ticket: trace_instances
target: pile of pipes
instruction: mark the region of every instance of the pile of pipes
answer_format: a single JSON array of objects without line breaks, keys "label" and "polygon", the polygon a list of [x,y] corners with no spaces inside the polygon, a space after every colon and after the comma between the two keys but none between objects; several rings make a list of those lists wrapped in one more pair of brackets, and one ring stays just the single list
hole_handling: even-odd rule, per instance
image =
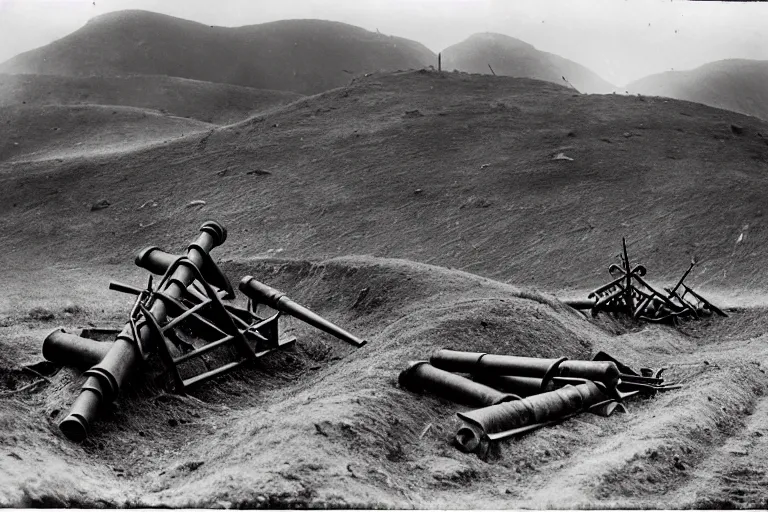
[{"label": "pile of pipes", "polygon": [[624,410],[623,399],[639,394],[651,395],[661,391],[679,388],[680,385],[665,383],[662,376],[663,368],[655,371],[644,367],[639,373],[604,352],[598,352],[592,361],[568,359],[564,357],[552,359],[457,351],[442,349],[433,354],[429,361],[414,361],[399,375],[399,382],[402,387],[414,392],[427,392],[455,402],[481,408],[456,414],[465,423],[457,432],[455,442],[461,450],[484,455],[492,442],[515,436],[562,421],[582,412],[590,412],[607,416],[617,409]]},{"label": "pile of pipes", "polygon": [[[85,439],[101,405],[115,399],[126,380],[151,356],[158,356],[172,380],[176,392],[183,393],[195,386],[254,361],[272,352],[293,345],[295,338],[279,338],[278,320],[282,314],[290,315],[357,347],[364,346],[364,341],[293,301],[285,295],[247,275],[239,283],[239,290],[249,298],[246,309],[228,302],[235,298],[235,290],[208,253],[226,240],[227,232],[218,222],[209,221],[202,225],[198,238],[189,245],[184,255],[174,255],[155,247],[146,248],[137,255],[135,264],[151,273],[145,289],[114,282],[110,283],[110,289],[137,296],[123,330],[112,331],[116,336],[113,342],[98,341],[57,329],[45,338],[42,349],[44,358],[56,364],[85,369],[85,381],[69,412],[58,427],[70,440],[81,441]],[[277,311],[267,319],[257,316],[255,312],[259,303]],[[217,348],[219,357],[230,361],[211,369],[211,357]],[[189,376],[189,363],[201,363],[205,371]],[[155,287],[152,274],[163,276]]]},{"label": "pile of pipes", "polygon": [[589,293],[587,300],[571,300],[564,303],[581,310],[591,310],[593,317],[601,311],[626,314],[633,319],[659,323],[671,323],[675,325],[681,320],[696,319],[714,314],[725,317],[729,316],[683,282],[697,263],[695,258],[674,288],[664,287],[665,293],[660,292],[643,279],[647,272],[643,264],[631,268],[625,242],[622,238],[623,254],[619,255],[622,265],[612,264],[608,270],[613,279]]}]

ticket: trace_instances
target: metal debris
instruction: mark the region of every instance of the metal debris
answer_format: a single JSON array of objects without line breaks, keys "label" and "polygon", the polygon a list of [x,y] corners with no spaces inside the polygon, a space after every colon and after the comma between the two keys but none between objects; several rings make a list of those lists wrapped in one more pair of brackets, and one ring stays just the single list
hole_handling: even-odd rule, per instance
[{"label": "metal debris", "polygon": [[662,377],[663,368],[655,371],[644,367],[639,373],[604,352],[598,352],[592,361],[572,360],[565,358],[541,358],[458,351],[443,349],[433,353],[429,363],[425,361],[411,362],[400,375],[399,382],[402,387],[415,392],[428,392],[458,403],[486,406],[476,410],[456,413],[465,422],[456,434],[455,441],[460,449],[484,455],[491,442],[526,433],[565,420],[584,411],[608,417],[617,410],[627,412],[622,402],[627,398],[639,394],[647,395],[680,387],[679,385],[666,383]]},{"label": "metal debris", "polygon": [[[162,276],[155,287],[152,275],[144,289],[116,282],[110,283],[110,289],[136,296],[128,321],[113,342],[100,342],[83,336],[105,334],[101,332],[81,332],[80,336],[57,329],[47,336],[43,343],[43,356],[56,364],[88,369],[84,373],[86,380],[68,414],[58,426],[70,440],[81,441],[85,439],[101,405],[114,400],[129,375],[151,356],[159,356],[179,393],[183,393],[191,387],[257,360],[270,352],[294,344],[295,338],[280,339],[277,320],[285,312],[357,346],[362,346],[365,342],[290,300],[286,296],[248,276],[241,283],[240,288],[250,298],[246,309],[223,302],[235,298],[235,290],[208,253],[226,240],[226,228],[211,220],[202,225],[200,234],[182,257],[168,253],[156,247],[147,247],[136,256],[136,264],[154,274]],[[183,378],[178,366],[205,355],[214,348],[229,346],[236,359],[211,370],[207,364],[205,373]],[[254,313],[257,302],[278,310],[269,318],[261,318]]]},{"label": "metal debris", "polygon": [[678,320],[695,319],[714,314],[725,317],[729,316],[683,282],[697,263],[696,259],[692,260],[689,267],[674,287],[665,287],[663,294],[644,279],[647,271],[643,264],[631,267],[626,247],[626,240],[622,239],[623,253],[619,255],[621,259],[621,266],[612,263],[607,271],[615,278],[606,284],[597,288],[588,294],[587,300],[572,300],[565,303],[577,309],[591,309],[593,316],[597,316],[599,312],[623,313],[633,319],[659,323],[663,322],[677,324]]}]

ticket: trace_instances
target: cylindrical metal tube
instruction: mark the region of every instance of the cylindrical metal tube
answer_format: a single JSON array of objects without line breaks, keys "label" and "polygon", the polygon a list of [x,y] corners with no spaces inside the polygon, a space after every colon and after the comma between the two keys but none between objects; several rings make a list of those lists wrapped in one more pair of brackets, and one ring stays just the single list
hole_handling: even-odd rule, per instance
[{"label": "cylindrical metal tube", "polygon": [[[137,343],[144,345],[148,343],[151,332],[146,322],[138,322],[138,340],[134,340],[130,323],[126,324],[109,351],[101,361],[85,373],[89,377],[69,413],[59,425],[60,430],[70,439],[77,441],[86,439],[90,424],[94,418],[100,403],[113,400],[119,391],[120,387],[140,359]],[[209,221],[200,226],[201,233],[195,242],[188,247],[187,258],[199,268],[203,263],[205,258],[200,251],[207,252],[226,241],[226,228],[215,222]],[[170,278],[162,291],[169,296],[178,300],[194,279],[194,274],[186,266],[179,266]],[[158,323],[162,323],[166,318],[166,308],[162,300],[154,300],[149,310]]]},{"label": "cylindrical metal tube", "polygon": [[512,400],[517,400],[521,397],[511,394],[502,392],[464,377],[434,367],[426,361],[412,361],[399,377],[399,382],[401,386],[410,390],[419,392],[424,390],[447,399],[460,403],[476,406],[485,406]]},{"label": "cylindrical metal tube", "polygon": [[459,418],[469,424],[457,432],[456,441],[460,448],[466,451],[473,451],[479,446],[482,439],[490,434],[495,434],[516,429],[530,425],[555,420],[584,409],[605,400],[605,396],[594,382],[585,382],[576,386],[568,385],[562,388],[515,401],[502,403],[463,413],[458,413]]},{"label": "cylindrical metal tube", "polygon": [[500,375],[495,375],[485,373],[472,376],[474,380],[481,383],[502,391],[515,394],[522,397],[526,397],[542,393],[554,389],[550,381],[545,382],[543,379],[531,377],[523,377]]},{"label": "cylindrical metal tube", "polygon": [[266,305],[274,309],[292,316],[357,347],[361,347],[366,344],[366,340],[361,339],[306,308],[296,303],[281,292],[267,285],[256,280],[251,276],[244,276],[239,285],[239,290],[255,302]]},{"label": "cylindrical metal tube", "polygon": [[603,383],[609,388],[614,388],[619,381],[619,377],[620,373],[615,363],[607,361],[591,361],[569,360],[562,363],[558,369],[558,376],[582,378]]},{"label": "cylindrical metal tube", "polygon": [[550,359],[481,353],[456,351],[447,349],[442,349],[434,353],[430,359],[430,363],[435,367],[446,370],[477,375],[509,375],[539,378],[546,382],[557,374],[557,369],[566,358]]},{"label": "cylindrical metal tube", "polygon": [[113,342],[102,342],[86,338],[70,333],[65,332],[63,328],[57,328],[44,339],[42,347],[42,354],[45,359],[59,365],[75,367],[81,369],[87,369],[100,362],[111,348]]}]

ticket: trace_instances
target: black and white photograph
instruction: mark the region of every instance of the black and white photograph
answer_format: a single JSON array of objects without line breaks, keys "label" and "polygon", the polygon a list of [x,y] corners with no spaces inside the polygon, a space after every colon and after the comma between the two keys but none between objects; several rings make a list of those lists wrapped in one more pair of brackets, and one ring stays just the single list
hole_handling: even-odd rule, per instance
[{"label": "black and white photograph", "polygon": [[768,2],[659,0],[0,0],[0,508],[349,509],[449,510],[768,509],[768,212]]}]

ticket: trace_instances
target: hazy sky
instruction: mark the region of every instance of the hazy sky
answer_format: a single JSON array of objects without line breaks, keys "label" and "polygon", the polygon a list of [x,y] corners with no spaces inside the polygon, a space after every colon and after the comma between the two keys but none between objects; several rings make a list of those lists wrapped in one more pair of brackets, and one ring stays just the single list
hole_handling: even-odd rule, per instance
[{"label": "hazy sky", "polygon": [[145,9],[214,25],[238,26],[292,18],[316,18],[340,21],[389,34],[417,40],[437,52],[477,32],[498,32],[524,40],[542,50],[555,53],[585,65],[617,86],[652,73],[673,69],[691,69],[707,62],[728,58],[768,59],[768,3],[692,2],[681,0],[120,0],[83,0],[0,0],[0,62],[18,53],[49,43],[81,27],[91,17],[111,11],[126,9]]}]

